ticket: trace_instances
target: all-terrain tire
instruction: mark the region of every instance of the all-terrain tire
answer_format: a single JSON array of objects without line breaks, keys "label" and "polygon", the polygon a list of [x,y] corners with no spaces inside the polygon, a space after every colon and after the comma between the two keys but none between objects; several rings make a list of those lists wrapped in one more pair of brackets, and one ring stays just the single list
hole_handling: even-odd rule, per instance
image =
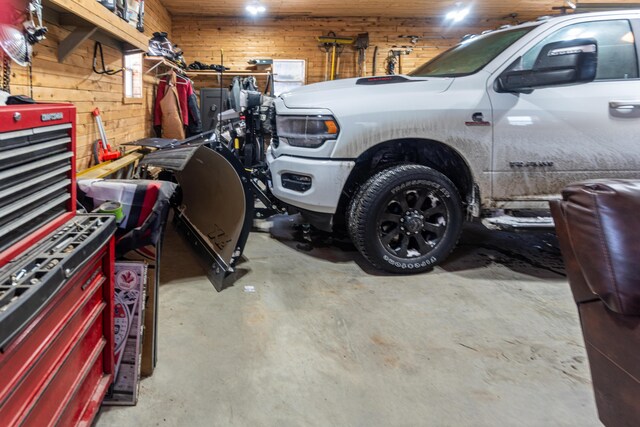
[{"label": "all-terrain tire", "polygon": [[456,245],[462,229],[463,213],[461,198],[455,185],[444,175],[426,166],[409,164],[392,167],[380,172],[372,177],[361,187],[349,206],[347,219],[348,229],[355,246],[370,263],[377,268],[393,273],[417,273],[429,270],[444,260]]},{"label": "all-terrain tire", "polygon": [[363,198],[362,196],[367,193],[367,189],[374,181],[373,179],[369,179],[357,189],[350,202],[346,213],[346,217],[345,222],[347,226],[348,234],[358,251],[362,252],[362,249],[358,245],[358,240],[356,237],[356,228],[357,230],[356,222],[352,219],[356,217],[356,213],[360,207]]}]

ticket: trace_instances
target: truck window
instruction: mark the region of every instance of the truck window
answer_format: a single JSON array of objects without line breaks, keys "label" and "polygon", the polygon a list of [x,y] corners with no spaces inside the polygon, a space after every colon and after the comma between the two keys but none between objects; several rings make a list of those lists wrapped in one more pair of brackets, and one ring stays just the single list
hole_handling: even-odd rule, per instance
[{"label": "truck window", "polygon": [[473,74],[481,69],[508,47],[537,26],[528,26],[515,29],[489,33],[485,35],[470,39],[455,46],[408,74],[417,77],[458,77]]},{"label": "truck window", "polygon": [[539,53],[545,44],[554,42],[565,41],[582,38],[595,38],[598,44],[598,64],[596,80],[609,80],[634,79],[639,77],[637,54],[634,42],[635,38],[629,20],[611,20],[609,21],[596,21],[571,25],[563,28],[547,37],[526,53],[523,57],[510,67],[510,70],[530,70],[533,66]]}]

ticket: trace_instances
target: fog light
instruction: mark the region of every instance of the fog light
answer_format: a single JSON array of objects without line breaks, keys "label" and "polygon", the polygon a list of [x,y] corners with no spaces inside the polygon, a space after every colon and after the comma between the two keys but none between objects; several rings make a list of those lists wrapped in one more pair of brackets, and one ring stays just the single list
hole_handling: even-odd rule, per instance
[{"label": "fog light", "polygon": [[286,189],[288,189],[299,192],[306,192],[311,188],[312,184],[312,179],[310,176],[294,174],[290,173],[282,174],[282,186]]}]

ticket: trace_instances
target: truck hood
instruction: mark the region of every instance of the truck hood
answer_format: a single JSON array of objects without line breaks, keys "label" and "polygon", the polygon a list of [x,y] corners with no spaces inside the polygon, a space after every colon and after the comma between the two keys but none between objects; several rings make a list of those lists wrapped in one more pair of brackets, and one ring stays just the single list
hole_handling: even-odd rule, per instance
[{"label": "truck hood", "polygon": [[446,91],[453,82],[454,78],[417,78],[406,76],[380,76],[371,78],[356,78],[331,81],[304,86],[295,90],[281,95],[283,101],[287,108],[294,109],[303,109],[326,108],[332,110],[334,106],[342,105],[348,99],[353,100],[362,99],[363,101],[372,97],[383,97],[387,95],[410,94],[416,90],[416,86],[419,85],[421,93],[428,92],[438,93]]}]

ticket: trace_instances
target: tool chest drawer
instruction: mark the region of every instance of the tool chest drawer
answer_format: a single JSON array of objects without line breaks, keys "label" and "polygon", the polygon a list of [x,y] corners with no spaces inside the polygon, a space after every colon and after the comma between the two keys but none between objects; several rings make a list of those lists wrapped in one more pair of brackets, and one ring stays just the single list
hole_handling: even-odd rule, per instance
[{"label": "tool chest drawer", "polygon": [[115,220],[108,216],[77,215],[76,217],[17,259],[0,268],[0,379],[0,418],[3,426],[89,425],[113,379],[113,272]]},{"label": "tool chest drawer", "polygon": [[36,105],[22,105],[0,106],[0,267],[26,249],[36,243],[75,215],[76,206],[75,197],[75,107],[68,104],[38,104]]}]

